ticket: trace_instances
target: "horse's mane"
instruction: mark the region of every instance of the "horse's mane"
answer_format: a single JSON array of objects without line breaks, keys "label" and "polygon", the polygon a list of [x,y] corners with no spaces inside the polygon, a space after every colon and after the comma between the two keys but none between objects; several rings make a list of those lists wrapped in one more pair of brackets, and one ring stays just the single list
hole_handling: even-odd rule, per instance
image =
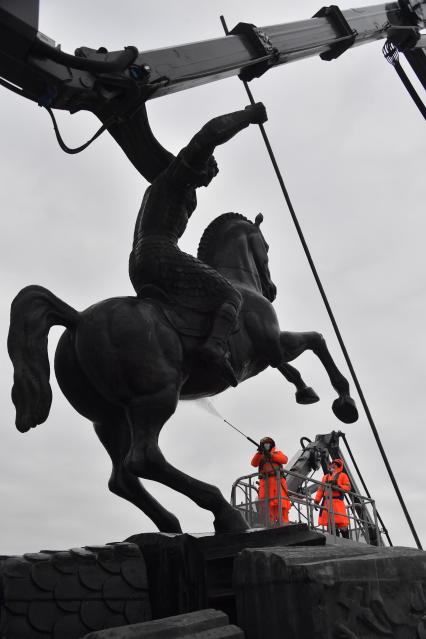
[{"label": "horse's mane", "polygon": [[233,212],[229,212],[221,215],[216,218],[206,227],[200,240],[197,253],[197,257],[202,261],[208,264],[209,262],[209,257],[211,250],[211,244],[214,239],[221,228],[231,220],[238,220],[252,223],[250,220],[241,214]]}]

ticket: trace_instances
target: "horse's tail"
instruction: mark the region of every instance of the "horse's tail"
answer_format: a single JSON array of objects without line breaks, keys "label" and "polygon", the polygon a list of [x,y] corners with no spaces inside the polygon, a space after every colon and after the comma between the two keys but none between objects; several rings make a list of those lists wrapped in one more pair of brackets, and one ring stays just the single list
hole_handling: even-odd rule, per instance
[{"label": "horse's tail", "polygon": [[14,367],[14,384],[12,390],[12,399],[16,409],[16,427],[21,432],[25,432],[43,422],[47,419],[50,409],[52,398],[52,393],[49,381],[50,369],[47,346],[48,342],[48,332],[53,325],[61,325],[68,328],[75,326],[79,318],[79,313],[57,297],[44,287],[32,285],[21,290],[12,302],[11,311],[11,319],[8,340],[8,351]]}]

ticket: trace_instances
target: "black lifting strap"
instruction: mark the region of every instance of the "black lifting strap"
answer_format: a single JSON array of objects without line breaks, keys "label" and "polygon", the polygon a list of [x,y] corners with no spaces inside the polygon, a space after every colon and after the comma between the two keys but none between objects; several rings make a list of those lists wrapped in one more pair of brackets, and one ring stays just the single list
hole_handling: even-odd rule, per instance
[{"label": "black lifting strap", "polygon": [[394,68],[416,105],[425,119],[426,119],[426,108],[407,75],[401,65],[399,59],[399,54],[398,50],[390,40],[387,40],[382,50],[385,58]]}]

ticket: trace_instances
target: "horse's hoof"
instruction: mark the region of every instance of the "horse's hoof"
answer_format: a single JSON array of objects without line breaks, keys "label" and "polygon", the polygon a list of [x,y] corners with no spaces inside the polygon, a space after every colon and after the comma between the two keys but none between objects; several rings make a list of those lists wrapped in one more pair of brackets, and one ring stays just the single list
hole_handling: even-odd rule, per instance
[{"label": "horse's hoof", "polygon": [[305,388],[297,390],[295,395],[297,403],[305,405],[312,404],[317,402],[321,399],[311,387],[305,387]]},{"label": "horse's hoof", "polygon": [[355,404],[354,400],[349,396],[340,397],[335,400],[332,405],[332,409],[337,418],[344,423],[348,424],[356,422],[358,419],[358,411]]},{"label": "horse's hoof", "polygon": [[249,527],[242,514],[236,509],[232,508],[231,510],[226,512],[226,514],[216,517],[214,521],[214,526],[216,533],[220,533],[243,532],[249,528]]}]

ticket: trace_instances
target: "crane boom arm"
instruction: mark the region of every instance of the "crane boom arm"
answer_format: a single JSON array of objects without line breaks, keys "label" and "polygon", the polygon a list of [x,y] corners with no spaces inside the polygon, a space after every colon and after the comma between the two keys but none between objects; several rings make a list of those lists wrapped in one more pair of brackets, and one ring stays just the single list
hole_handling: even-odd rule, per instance
[{"label": "crane boom arm", "polygon": [[[423,48],[424,39],[419,30],[425,27],[426,0],[407,0],[341,11],[337,6],[323,7],[313,18],[260,28],[241,22],[225,37],[141,52],[134,47],[127,47],[123,51],[109,52],[104,48],[96,50],[81,46],[73,55],[65,53],[49,38],[38,31],[38,0],[28,0],[24,3],[14,3],[9,0],[0,0],[0,76],[2,84],[43,106],[75,112],[85,109],[94,113],[107,125],[110,132],[139,171],[150,181],[170,161],[170,156],[154,138],[148,124],[144,104],[148,100],[236,75],[249,80],[276,66],[318,55],[327,61],[336,58],[349,48],[397,34],[399,41],[409,42],[410,51],[417,49],[417,57],[426,58]],[[154,156],[152,167],[141,157],[141,153]]]}]

